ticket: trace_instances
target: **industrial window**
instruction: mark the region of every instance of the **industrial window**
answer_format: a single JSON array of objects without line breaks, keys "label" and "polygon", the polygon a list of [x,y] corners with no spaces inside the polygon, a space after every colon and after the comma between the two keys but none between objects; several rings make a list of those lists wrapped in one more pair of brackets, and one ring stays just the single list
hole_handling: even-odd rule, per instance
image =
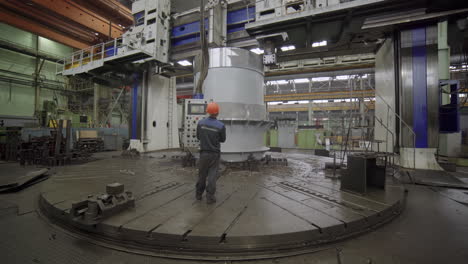
[{"label": "industrial window", "polygon": [[156,23],[156,18],[152,18],[154,19],[150,19],[147,21],[147,25],[150,25]]},{"label": "industrial window", "polygon": [[260,12],[260,16],[268,15],[271,14],[275,13],[275,9],[269,9],[271,10],[267,10]]},{"label": "industrial window", "polygon": [[143,11],[139,12],[135,14],[134,15],[135,26],[139,26],[144,24],[145,20],[145,13],[146,12]]},{"label": "industrial window", "polygon": [[286,4],[286,13],[289,14],[304,11],[304,1],[300,0],[298,1],[291,1],[291,2]]},{"label": "industrial window", "polygon": [[156,11],[156,9],[153,9],[148,11],[148,15],[151,14],[155,13]]}]

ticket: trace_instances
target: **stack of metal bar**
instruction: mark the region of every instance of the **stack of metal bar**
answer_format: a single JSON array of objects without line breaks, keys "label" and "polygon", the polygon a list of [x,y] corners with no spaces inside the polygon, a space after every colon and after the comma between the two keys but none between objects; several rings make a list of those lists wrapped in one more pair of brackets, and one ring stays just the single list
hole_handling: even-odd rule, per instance
[{"label": "stack of metal bar", "polygon": [[104,150],[104,141],[100,138],[81,138],[76,142],[75,149],[85,152],[92,153],[99,152]]},{"label": "stack of metal bar", "polygon": [[3,130],[0,136],[0,150],[0,158],[1,160],[10,161],[17,161],[18,157],[18,151],[21,140],[21,138],[20,134],[21,128],[17,127],[7,127],[7,128]]},{"label": "stack of metal bar", "polygon": [[82,152],[93,153],[101,151],[105,150],[104,149],[104,142],[102,138],[98,136],[98,131],[96,130],[82,130],[77,132],[77,136],[78,138],[75,144],[75,149],[80,151]]},{"label": "stack of metal bar", "polygon": [[[72,159],[83,159],[87,160],[92,154],[89,152],[78,149],[74,150],[71,149],[71,120],[59,120],[58,128],[52,131],[50,136],[35,137],[27,142],[22,142],[19,151],[20,165],[33,165],[56,166],[64,165],[71,163]],[[66,133],[62,134],[64,128],[65,126]]]}]

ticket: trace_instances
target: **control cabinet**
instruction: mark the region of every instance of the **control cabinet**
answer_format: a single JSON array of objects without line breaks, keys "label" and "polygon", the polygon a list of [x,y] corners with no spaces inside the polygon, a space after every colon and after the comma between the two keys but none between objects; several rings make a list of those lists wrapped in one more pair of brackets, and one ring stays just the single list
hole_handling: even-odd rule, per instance
[{"label": "control cabinet", "polygon": [[185,99],[184,124],[184,129],[183,142],[185,147],[190,148],[199,148],[199,142],[196,135],[196,131],[198,122],[206,117],[206,113],[207,101],[203,99]]}]

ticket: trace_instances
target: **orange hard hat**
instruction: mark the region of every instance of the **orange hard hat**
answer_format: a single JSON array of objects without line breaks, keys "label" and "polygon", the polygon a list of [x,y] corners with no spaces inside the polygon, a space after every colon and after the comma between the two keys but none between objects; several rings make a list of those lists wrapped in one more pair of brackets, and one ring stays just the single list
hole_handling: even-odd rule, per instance
[{"label": "orange hard hat", "polygon": [[214,102],[210,102],[207,107],[206,112],[209,114],[214,115],[219,113],[219,106],[218,104]]}]

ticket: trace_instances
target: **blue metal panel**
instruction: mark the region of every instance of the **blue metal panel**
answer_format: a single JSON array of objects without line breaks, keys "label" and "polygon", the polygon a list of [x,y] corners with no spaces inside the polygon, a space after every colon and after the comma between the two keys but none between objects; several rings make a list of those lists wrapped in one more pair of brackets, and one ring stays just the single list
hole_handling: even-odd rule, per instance
[{"label": "blue metal panel", "polygon": [[419,28],[412,30],[412,42],[413,46],[412,50],[413,58],[413,99],[413,128],[416,134],[416,148],[428,148],[428,123],[427,116],[428,118],[427,101],[427,61],[426,38],[426,28]]},{"label": "blue metal panel", "polygon": [[227,33],[231,33],[243,30],[245,29],[245,24],[250,21],[254,21],[255,19],[255,7],[250,7],[248,8],[231,11],[227,13]]},{"label": "blue metal panel", "polygon": [[[171,34],[171,45],[175,47],[180,45],[187,44],[199,41],[200,39],[200,21],[196,21],[190,23],[178,26],[173,28]],[[208,19],[205,19],[205,29],[208,30]]]},{"label": "blue metal panel", "polygon": [[173,39],[172,38],[171,45],[174,47],[182,45],[187,44],[193,43],[199,41],[200,39],[199,33],[195,34],[197,35],[188,36],[183,38]]},{"label": "blue metal panel", "polygon": [[241,9],[228,12],[227,15],[227,23],[228,25],[232,24],[243,23],[247,22],[253,19],[255,19],[255,7],[250,7],[246,9]]},{"label": "blue metal panel", "polygon": [[112,46],[105,49],[105,55],[106,59],[107,57],[111,57],[118,53],[118,48],[114,48],[114,46]]},{"label": "blue metal panel", "polygon": [[[196,42],[200,40],[200,21],[193,22],[178,26],[173,28],[171,32],[171,45],[174,47],[182,45]],[[250,7],[227,12],[227,33],[231,33],[243,30],[245,29],[245,23],[255,21],[255,7]],[[205,28],[208,29],[208,18],[205,21]]]},{"label": "blue metal panel", "polygon": [[[192,34],[198,34],[200,30],[200,21],[197,21],[193,22],[175,27],[172,29],[172,33],[171,37],[174,38],[180,37]],[[208,22],[207,18],[206,20],[206,24]]]}]

